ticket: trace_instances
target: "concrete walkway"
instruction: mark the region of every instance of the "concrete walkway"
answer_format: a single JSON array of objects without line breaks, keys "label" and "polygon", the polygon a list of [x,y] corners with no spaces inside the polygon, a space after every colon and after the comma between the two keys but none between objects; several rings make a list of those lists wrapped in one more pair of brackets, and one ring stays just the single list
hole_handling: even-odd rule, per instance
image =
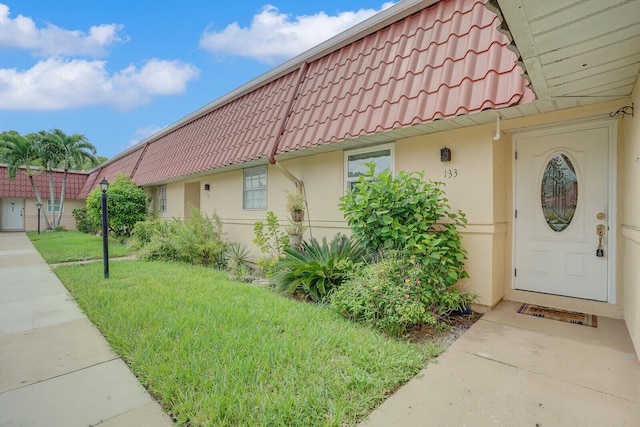
[{"label": "concrete walkway", "polygon": [[168,427],[174,425],[125,365],[111,350],[106,341],[78,307],[73,299],[33,246],[24,233],[0,233],[0,426],[86,427],[90,426],[113,427]]},{"label": "concrete walkway", "polygon": [[623,321],[599,317],[597,329],[519,314],[516,311],[520,304],[504,302],[487,314],[449,348],[434,364],[430,364],[421,374],[399,390],[372,413],[361,427],[420,426],[543,426],[605,426],[640,426],[640,366],[625,325]]}]

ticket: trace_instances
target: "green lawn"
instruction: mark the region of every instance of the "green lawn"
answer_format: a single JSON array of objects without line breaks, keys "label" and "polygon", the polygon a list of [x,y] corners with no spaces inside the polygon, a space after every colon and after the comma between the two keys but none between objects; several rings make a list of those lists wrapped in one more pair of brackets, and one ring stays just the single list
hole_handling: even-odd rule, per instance
[{"label": "green lawn", "polygon": [[[74,261],[79,261],[103,258],[102,237],[90,235],[76,231],[61,231],[57,232],[42,232],[39,236],[37,232],[28,232],[27,235],[32,241],[34,245],[46,261],[50,264]],[[131,252],[126,245],[110,238],[109,245],[109,258],[126,256]]]},{"label": "green lawn", "polygon": [[341,318],[325,307],[296,301],[275,294],[268,288],[228,281],[225,274],[211,269],[172,263],[132,261],[112,263],[110,279],[102,279],[102,265],[98,263],[60,266],[55,271],[90,318],[105,335],[117,353],[125,359],[133,371],[180,426],[344,426],[355,425],[399,386],[415,375],[438,350],[434,345],[419,345],[386,339],[374,331]]}]

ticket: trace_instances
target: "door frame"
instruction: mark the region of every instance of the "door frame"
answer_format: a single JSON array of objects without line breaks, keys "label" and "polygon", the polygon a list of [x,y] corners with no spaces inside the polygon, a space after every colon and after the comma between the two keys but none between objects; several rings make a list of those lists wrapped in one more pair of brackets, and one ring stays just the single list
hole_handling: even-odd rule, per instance
[{"label": "door frame", "polygon": [[517,291],[515,276],[516,255],[518,239],[516,231],[514,215],[516,207],[517,197],[516,190],[517,166],[516,155],[517,141],[522,138],[527,138],[545,136],[576,131],[581,131],[598,128],[608,128],[608,203],[609,207],[608,214],[608,229],[607,234],[609,246],[607,259],[608,263],[607,270],[607,298],[606,303],[615,304],[617,299],[617,285],[616,281],[617,271],[617,233],[618,227],[617,204],[617,149],[618,145],[617,132],[618,123],[617,119],[592,118],[587,120],[571,121],[548,125],[538,126],[514,130],[512,134],[512,204],[511,208],[512,228],[512,263],[511,288]]}]

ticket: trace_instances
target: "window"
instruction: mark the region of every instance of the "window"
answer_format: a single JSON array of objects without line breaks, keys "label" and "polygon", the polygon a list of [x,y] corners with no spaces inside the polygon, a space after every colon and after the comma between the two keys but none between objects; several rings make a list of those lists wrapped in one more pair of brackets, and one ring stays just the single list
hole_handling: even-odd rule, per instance
[{"label": "window", "polygon": [[243,175],[243,209],[266,209],[267,205],[267,171],[266,166],[244,170]]},{"label": "window", "polygon": [[381,147],[379,146],[372,149],[357,150],[351,151],[345,153],[345,173],[346,181],[345,185],[346,189],[351,190],[354,184],[358,182],[360,175],[368,171],[367,163],[375,162],[375,173],[378,174],[385,170],[389,170],[393,172],[393,145],[386,145]]},{"label": "window", "polygon": [[157,187],[157,195],[156,199],[157,205],[157,210],[160,212],[166,212],[167,206],[166,189],[166,185],[162,185]]},{"label": "window", "polygon": [[[55,212],[60,212],[60,202],[61,201],[57,200],[54,202],[54,206]],[[51,199],[47,199],[47,212],[51,212],[52,211],[51,206]]]}]

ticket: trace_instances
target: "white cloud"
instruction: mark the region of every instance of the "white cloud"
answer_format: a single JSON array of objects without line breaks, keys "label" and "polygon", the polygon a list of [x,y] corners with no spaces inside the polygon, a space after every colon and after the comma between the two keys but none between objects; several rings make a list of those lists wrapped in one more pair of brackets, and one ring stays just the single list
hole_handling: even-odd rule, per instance
[{"label": "white cloud", "polygon": [[69,60],[54,57],[39,62],[30,69],[23,71],[12,69],[0,69],[0,109],[11,110],[57,110],[98,105],[108,105],[122,110],[126,110],[149,102],[153,96],[185,93],[187,83],[199,76],[200,71],[192,65],[181,62],[155,59],[149,60],[140,69],[132,65],[110,76],[104,61],[75,59]]},{"label": "white cloud", "polygon": [[59,55],[72,56],[83,56],[100,57],[106,54],[106,48],[116,43],[125,42],[126,38],[120,35],[124,26],[117,24],[103,24],[90,27],[88,33],[78,30],[67,30],[52,24],[48,24],[43,28],[38,28],[32,18],[19,15],[14,19],[10,19],[8,6],[0,2],[0,47],[27,50],[42,56],[55,56]]},{"label": "white cloud", "polygon": [[323,12],[313,15],[307,15],[292,17],[288,14],[280,13],[277,7],[270,5],[263,7],[262,11],[254,16],[250,27],[243,28],[234,22],[219,32],[208,29],[204,32],[200,40],[200,46],[211,52],[217,52],[253,58],[268,63],[273,63],[290,58],[322,42],[379,12],[395,4],[388,2],[383,5],[380,10],[370,9],[363,9],[353,12],[349,11],[330,16]]},{"label": "white cloud", "polygon": [[158,132],[165,127],[161,127],[153,125],[149,125],[136,130],[133,136],[130,140],[130,146],[133,146],[137,144],[148,137]]}]

